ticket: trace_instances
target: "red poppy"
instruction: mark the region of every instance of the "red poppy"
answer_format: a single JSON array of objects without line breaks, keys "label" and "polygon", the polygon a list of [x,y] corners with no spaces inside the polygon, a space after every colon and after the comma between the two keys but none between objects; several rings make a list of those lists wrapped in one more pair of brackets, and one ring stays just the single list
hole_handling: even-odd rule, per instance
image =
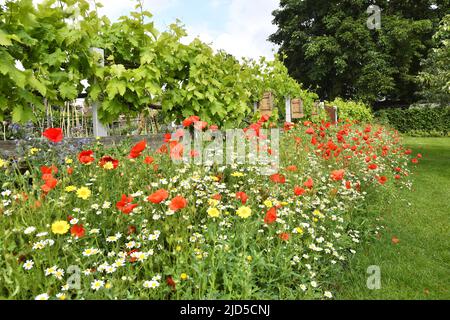
[{"label": "red poppy", "polygon": [[113,165],[113,169],[116,169],[118,167],[119,163],[119,161],[109,156],[104,156],[100,161],[99,163],[100,167],[104,168],[104,167],[107,163],[111,163]]},{"label": "red poppy", "polygon": [[43,132],[43,136],[47,138],[49,140],[55,143],[61,142],[63,139],[63,133],[61,128],[49,128]]},{"label": "red poppy", "polygon": [[129,196],[128,198],[124,193],[120,201],[116,203],[116,208],[122,212],[123,213],[128,215],[129,214],[137,207],[138,207],[138,204],[132,204],[133,198],[134,197]]},{"label": "red poppy", "polygon": [[350,190],[352,186],[350,181],[346,181],[345,185],[346,187],[346,189]]},{"label": "red poppy", "polygon": [[51,176],[46,178],[45,183],[42,187],[41,185],[41,189],[44,193],[48,193],[55,188],[58,182],[59,181]]},{"label": "red poppy", "polygon": [[345,170],[341,169],[342,170],[336,170],[331,173],[331,178],[335,181],[339,181],[343,180],[345,174]]},{"label": "red poppy", "polygon": [[72,175],[73,173],[73,168],[69,167],[67,169],[67,173],[68,175]]},{"label": "red poppy", "polygon": [[376,170],[378,167],[378,165],[376,164],[371,164],[367,167],[371,170]]},{"label": "red poppy", "polygon": [[259,122],[264,123],[268,121],[269,121],[270,117],[271,116],[267,114],[265,115],[264,115],[260,118]]},{"label": "red poppy", "polygon": [[315,130],[311,127],[306,130],[306,134],[313,135],[315,132]]},{"label": "red poppy", "polygon": [[154,162],[154,158],[150,156],[147,156],[144,161],[145,164],[150,165]]},{"label": "red poppy", "polygon": [[284,131],[286,132],[292,130],[295,126],[295,124],[294,123],[286,122],[285,121],[284,127]]},{"label": "red poppy", "polygon": [[399,175],[395,175],[395,179],[398,180],[402,179],[401,178],[401,176]]},{"label": "red poppy", "polygon": [[312,189],[314,186],[314,182],[312,178],[309,178],[304,184],[304,186],[310,189]]},{"label": "red poppy", "polygon": [[298,170],[297,166],[293,165],[289,166],[285,169],[288,171],[292,172],[296,172]]},{"label": "red poppy", "polygon": [[78,159],[80,162],[81,163],[86,165],[90,164],[95,160],[93,156],[94,152],[91,150],[85,150],[87,151],[83,151],[78,155]]},{"label": "red poppy", "polygon": [[182,124],[183,124],[184,127],[189,127],[193,124],[201,120],[200,119],[198,116],[192,116],[184,120]]},{"label": "red poppy", "polygon": [[294,194],[297,196],[301,196],[306,192],[305,189],[302,188],[298,186],[297,185],[294,189]]},{"label": "red poppy", "polygon": [[282,184],[286,183],[286,177],[281,174],[275,174],[271,176],[270,179],[272,182]]},{"label": "red poppy", "polygon": [[206,127],[207,129],[208,124],[207,122],[201,121],[197,121],[194,126],[196,130],[201,131],[203,131]]},{"label": "red poppy", "polygon": [[415,158],[411,160],[413,164],[418,164],[419,162],[417,158]]},{"label": "red poppy", "polygon": [[377,177],[378,180],[380,184],[384,185],[388,180],[389,179],[385,176],[380,176],[382,177]]},{"label": "red poppy", "polygon": [[214,195],[213,194],[212,199],[219,201],[223,198],[222,197],[220,194],[215,194],[217,195]]},{"label": "red poppy", "polygon": [[163,189],[160,189],[151,195],[147,198],[149,202],[151,202],[155,204],[159,204],[167,199],[169,195],[167,191]]},{"label": "red poppy", "polygon": [[187,205],[187,200],[181,196],[177,196],[171,200],[171,202],[169,206],[170,210],[175,211],[175,212],[179,210],[184,209]]},{"label": "red poppy", "polygon": [[164,154],[168,153],[168,148],[166,144],[163,145],[155,152],[159,154]]},{"label": "red poppy", "polygon": [[130,151],[130,153],[128,157],[131,159],[135,159],[139,157],[140,157],[141,153],[145,150],[147,146],[147,142],[144,140],[136,144]]},{"label": "red poppy", "polygon": [[172,277],[173,276],[169,276],[166,278],[166,282],[168,286],[172,288],[172,290],[176,290],[176,284]]},{"label": "red poppy", "polygon": [[52,165],[51,167],[43,166],[41,168],[41,173],[44,175],[48,175],[57,174],[58,172],[58,168],[56,166]]},{"label": "red poppy", "polygon": [[273,224],[277,219],[277,209],[276,207],[272,207],[271,210],[270,208],[266,214],[264,221],[267,224]]},{"label": "red poppy", "polygon": [[83,226],[81,225],[75,224],[77,225],[73,225],[70,230],[72,236],[79,238],[82,238],[85,234],[85,230]]},{"label": "red poppy", "polygon": [[172,137],[172,135],[170,133],[166,133],[164,136],[164,142],[167,143],[170,141],[171,141]]},{"label": "red poppy", "polygon": [[288,233],[283,233],[279,235],[280,239],[282,239],[284,241],[288,241],[290,237]]},{"label": "red poppy", "polygon": [[244,192],[237,192],[236,194],[236,198],[240,200],[241,200],[242,204],[245,205],[247,203],[248,199],[248,197],[246,193]]},{"label": "red poppy", "polygon": [[419,153],[417,156],[418,160],[419,159],[423,158],[423,155]]}]

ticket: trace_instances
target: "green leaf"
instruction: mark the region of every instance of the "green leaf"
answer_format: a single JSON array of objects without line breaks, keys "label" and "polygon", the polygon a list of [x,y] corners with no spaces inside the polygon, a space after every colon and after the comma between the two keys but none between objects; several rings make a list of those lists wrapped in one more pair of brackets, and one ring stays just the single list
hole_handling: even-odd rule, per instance
[{"label": "green leaf", "polygon": [[0,45],[4,46],[8,46],[12,45],[12,43],[10,35],[6,34],[3,30],[0,29]]},{"label": "green leaf", "polygon": [[78,97],[78,92],[76,88],[72,83],[68,82],[65,83],[61,84],[59,87],[59,91],[60,95],[63,99],[72,100]]},{"label": "green leaf", "polygon": [[36,79],[34,75],[31,75],[28,80],[29,85],[34,89],[35,89],[43,96],[45,96],[47,91],[47,90],[46,86]]},{"label": "green leaf", "polygon": [[99,85],[97,84],[92,84],[89,90],[90,97],[95,101],[98,100],[98,97],[101,92],[101,89]]}]

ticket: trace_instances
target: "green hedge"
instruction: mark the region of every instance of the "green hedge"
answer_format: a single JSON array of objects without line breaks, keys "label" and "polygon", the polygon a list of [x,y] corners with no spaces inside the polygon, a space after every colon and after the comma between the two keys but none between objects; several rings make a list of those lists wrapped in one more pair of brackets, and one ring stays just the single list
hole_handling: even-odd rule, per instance
[{"label": "green hedge", "polygon": [[437,107],[433,108],[429,107],[427,108],[393,109],[386,109],[378,111],[375,114],[376,118],[381,122],[389,125],[395,128],[400,132],[409,134],[415,136],[447,136],[450,131],[450,107]]},{"label": "green hedge", "polygon": [[329,104],[338,107],[338,115],[340,119],[349,120],[355,120],[361,122],[371,122],[373,119],[373,115],[370,107],[366,105],[362,102],[353,101],[349,100],[346,101],[340,98],[337,98]]}]

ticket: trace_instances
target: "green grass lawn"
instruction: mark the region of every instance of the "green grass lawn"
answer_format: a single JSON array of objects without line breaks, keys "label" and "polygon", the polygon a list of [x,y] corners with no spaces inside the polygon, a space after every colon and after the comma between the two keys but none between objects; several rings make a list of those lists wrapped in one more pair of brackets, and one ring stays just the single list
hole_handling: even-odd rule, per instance
[{"label": "green grass lawn", "polygon": [[[381,233],[381,237],[373,243],[367,243],[351,262],[340,280],[337,299],[450,299],[450,138],[405,138],[404,143],[416,153],[422,153],[424,157],[414,171],[413,184],[413,191],[401,190],[399,196],[406,201],[395,200],[373,209],[375,214],[380,215],[381,223],[385,228]],[[378,265],[381,269],[381,290],[369,290],[366,284],[368,275],[367,268],[372,265]],[[391,241],[394,236],[400,240],[396,245]]]}]

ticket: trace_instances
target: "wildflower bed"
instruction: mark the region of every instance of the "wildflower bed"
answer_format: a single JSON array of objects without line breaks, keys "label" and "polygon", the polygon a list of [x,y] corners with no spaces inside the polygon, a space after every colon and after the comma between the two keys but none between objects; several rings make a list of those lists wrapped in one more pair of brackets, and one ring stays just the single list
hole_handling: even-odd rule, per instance
[{"label": "wildflower bed", "polygon": [[[29,166],[21,171],[17,163],[3,159],[0,163],[1,194],[0,213],[0,242],[2,253],[0,264],[0,297],[12,299],[317,299],[333,299],[333,284],[336,274],[344,271],[345,264],[358,249],[359,244],[378,232],[380,227],[366,218],[365,207],[379,195],[385,196],[399,188],[411,188],[409,163],[417,164],[421,155],[411,160],[411,151],[402,147],[398,133],[376,125],[359,125],[343,122],[336,126],[326,123],[317,124],[306,122],[295,126],[286,126],[280,141],[281,168],[278,174],[266,176],[255,165],[209,166],[195,166],[171,161],[171,141],[156,151],[149,150],[144,141],[132,147],[126,143],[114,148],[105,148],[100,141],[79,151],[66,154],[61,149],[62,133],[54,129],[46,132],[48,145],[30,146],[22,160]],[[267,126],[266,119],[261,119],[253,128]]]}]

